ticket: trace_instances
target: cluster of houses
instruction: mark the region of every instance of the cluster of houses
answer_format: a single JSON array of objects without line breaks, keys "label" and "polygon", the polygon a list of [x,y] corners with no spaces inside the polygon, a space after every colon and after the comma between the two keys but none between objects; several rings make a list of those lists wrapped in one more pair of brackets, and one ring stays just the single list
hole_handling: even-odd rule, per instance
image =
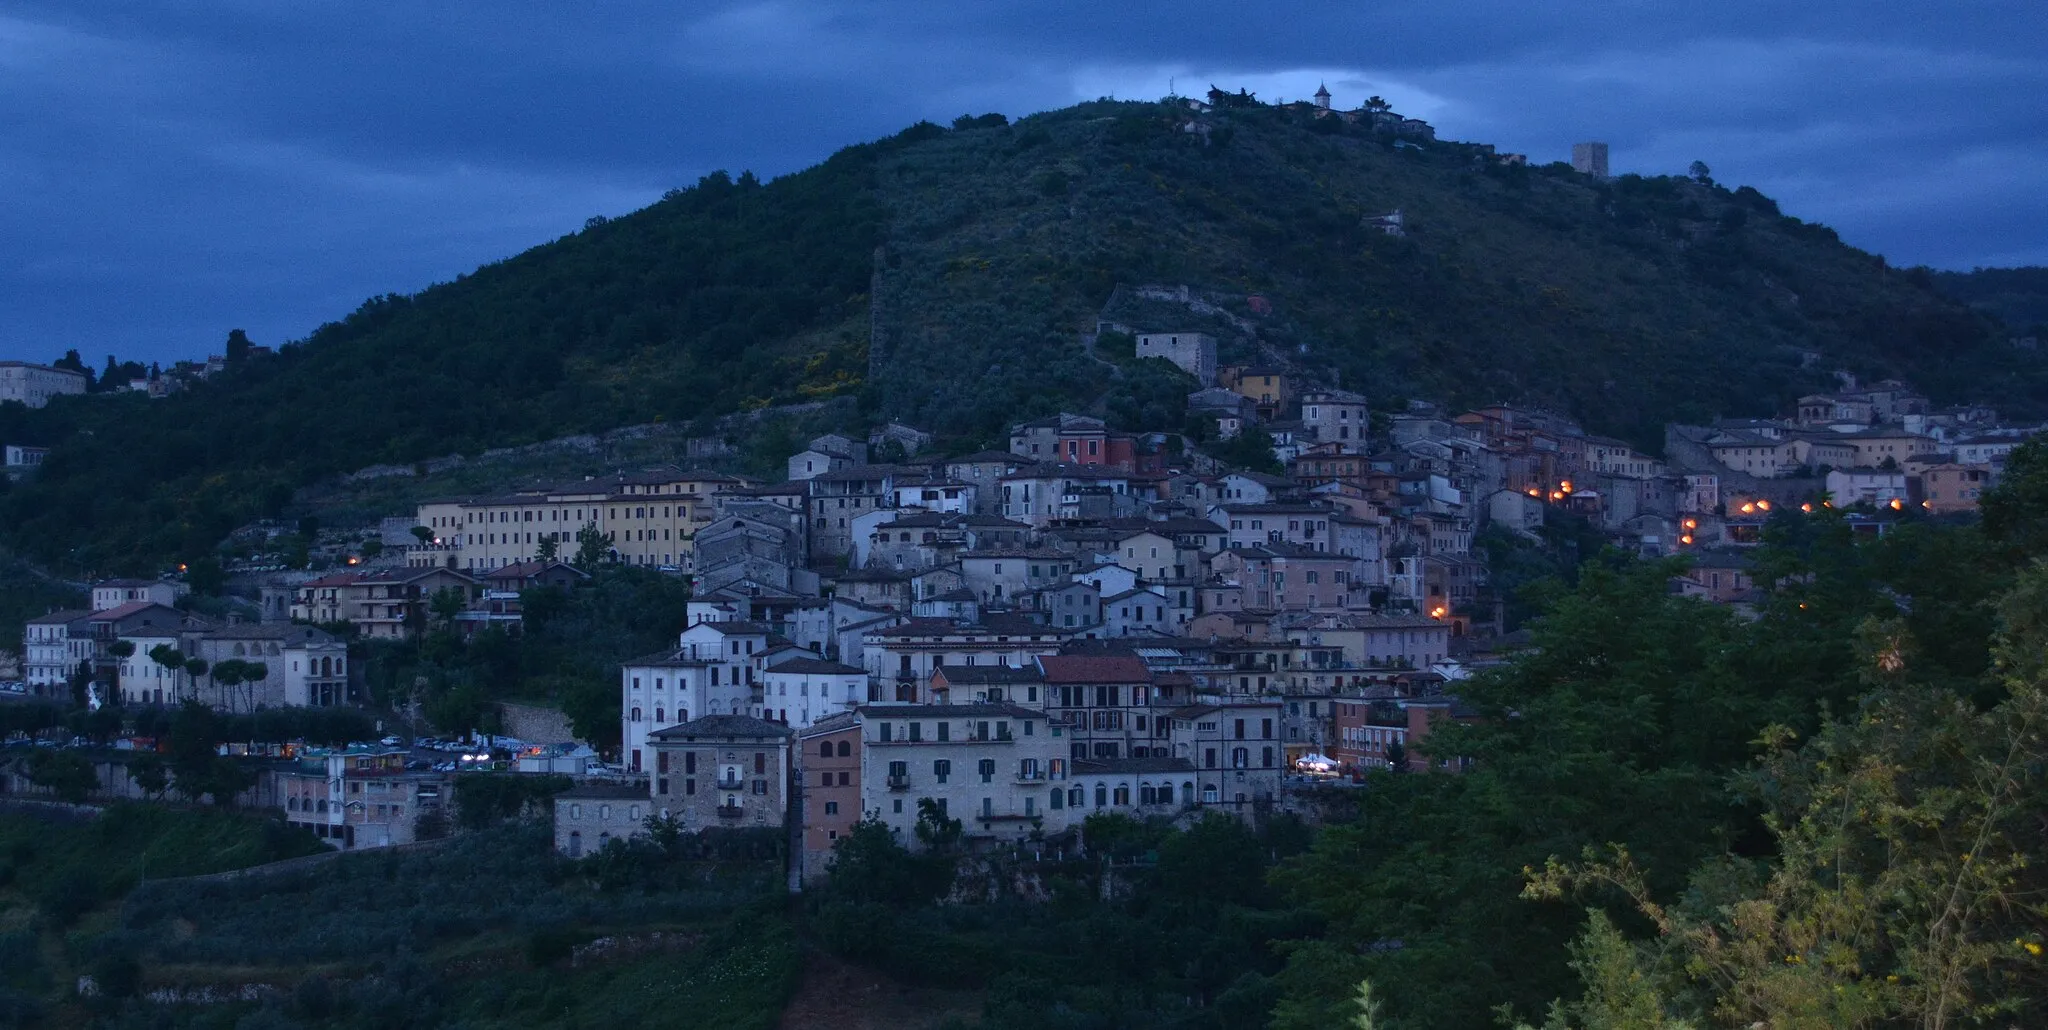
[{"label": "cluster of houses", "polygon": [[[1755,594],[1745,554],[1774,510],[1842,506],[1859,530],[1881,534],[1909,509],[1936,514],[1969,511],[2032,427],[2006,425],[1982,407],[1938,410],[1897,382],[1803,398],[1790,418],[1669,427],[1661,458],[1539,410],[1499,405],[1451,415],[1424,404],[1375,418],[1363,396],[1301,380],[1284,368],[1218,364],[1215,338],[1195,332],[1133,332],[1138,355],[1170,361],[1199,380],[1187,404],[1228,436],[1259,426],[1285,475],[1228,468],[1155,435],[1117,432],[1095,417],[1065,413],[1012,426],[1005,449],[937,457],[929,434],[893,422],[863,439],[826,433],[789,458],[781,482],[675,467],[648,468],[511,493],[427,501],[382,561],[336,574],[280,579],[265,592],[260,619],[217,624],[177,608],[172,584],[114,580],[95,589],[93,611],[54,613],[29,623],[25,666],[32,691],[53,692],[81,671],[134,704],[195,699],[228,710],[355,702],[345,642],[322,626],[367,639],[406,638],[431,628],[519,630],[523,590],[578,587],[592,559],[690,577],[693,599],[674,645],[620,667],[621,754],[609,779],[577,786],[556,805],[558,847],[581,855],[667,814],[690,828],[800,827],[804,869],[815,875],[838,838],[866,815],[906,830],[933,805],[984,842],[1055,841],[1090,813],[1173,815],[1203,808],[1246,815],[1285,803],[1294,776],[1382,768],[1457,768],[1459,760],[1418,747],[1442,720],[1468,718],[1455,685],[1507,643],[1473,536],[1484,530],[1530,537],[1568,513],[1632,552],[1695,558],[1674,590],[1737,606]],[[399,757],[325,754],[394,791],[444,788],[394,775]],[[312,824],[327,814],[306,787],[286,811]],[[417,814],[418,799],[366,802]],[[366,834],[335,815],[326,834]]]}]

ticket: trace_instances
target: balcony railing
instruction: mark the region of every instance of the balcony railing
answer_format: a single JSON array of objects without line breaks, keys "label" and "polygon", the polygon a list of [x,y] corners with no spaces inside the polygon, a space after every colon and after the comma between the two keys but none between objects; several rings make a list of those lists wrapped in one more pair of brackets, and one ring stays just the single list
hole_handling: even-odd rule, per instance
[{"label": "balcony railing", "polygon": [[740,819],[744,814],[744,810],[741,806],[733,805],[721,805],[715,810],[719,819]]},{"label": "balcony railing", "polygon": [[1020,782],[1039,782],[1045,779],[1046,774],[1043,768],[1018,769],[1014,778]]},{"label": "balcony railing", "polygon": [[901,791],[909,789],[909,777],[906,775],[892,775],[887,777],[887,785],[890,790],[895,791]]},{"label": "balcony railing", "polygon": [[745,779],[740,777],[728,778],[721,777],[716,783],[716,788],[722,790],[736,790],[743,789],[745,785]]}]

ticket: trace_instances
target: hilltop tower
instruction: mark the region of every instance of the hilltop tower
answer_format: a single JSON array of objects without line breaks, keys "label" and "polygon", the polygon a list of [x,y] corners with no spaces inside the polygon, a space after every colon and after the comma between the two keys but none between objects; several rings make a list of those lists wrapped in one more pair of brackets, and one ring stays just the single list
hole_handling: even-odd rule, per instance
[{"label": "hilltop tower", "polygon": [[1609,177],[1608,164],[1608,143],[1594,141],[1575,143],[1572,148],[1572,165],[1575,171],[1603,179]]},{"label": "hilltop tower", "polygon": [[1326,111],[1331,108],[1331,95],[1324,84],[1319,84],[1319,88],[1313,96],[1315,107]]}]

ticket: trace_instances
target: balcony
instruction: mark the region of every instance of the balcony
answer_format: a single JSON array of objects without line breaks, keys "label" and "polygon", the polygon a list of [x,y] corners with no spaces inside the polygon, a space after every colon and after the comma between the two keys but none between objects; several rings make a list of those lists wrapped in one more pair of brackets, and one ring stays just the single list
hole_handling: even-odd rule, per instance
[{"label": "balcony", "polygon": [[1015,774],[1015,781],[1022,783],[1042,782],[1046,777],[1045,769],[1033,768],[1031,769],[1019,769]]},{"label": "balcony", "polygon": [[910,784],[908,775],[892,775],[887,777],[887,785],[889,790],[894,791],[904,791],[909,789]]},{"label": "balcony", "polygon": [[745,788],[745,778],[726,778],[722,777],[716,781],[716,789],[723,790],[740,790]]},{"label": "balcony", "polygon": [[716,808],[717,817],[722,820],[736,820],[744,817],[745,811],[743,807],[736,805],[721,805]]}]

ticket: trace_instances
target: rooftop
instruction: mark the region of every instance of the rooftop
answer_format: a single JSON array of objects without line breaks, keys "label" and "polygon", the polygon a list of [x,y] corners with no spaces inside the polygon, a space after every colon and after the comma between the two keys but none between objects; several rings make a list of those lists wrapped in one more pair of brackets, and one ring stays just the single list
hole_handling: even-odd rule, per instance
[{"label": "rooftop", "polygon": [[794,735],[788,726],[744,715],[708,715],[680,724],[651,732],[648,737],[653,740],[692,740],[702,738],[785,738]]}]

